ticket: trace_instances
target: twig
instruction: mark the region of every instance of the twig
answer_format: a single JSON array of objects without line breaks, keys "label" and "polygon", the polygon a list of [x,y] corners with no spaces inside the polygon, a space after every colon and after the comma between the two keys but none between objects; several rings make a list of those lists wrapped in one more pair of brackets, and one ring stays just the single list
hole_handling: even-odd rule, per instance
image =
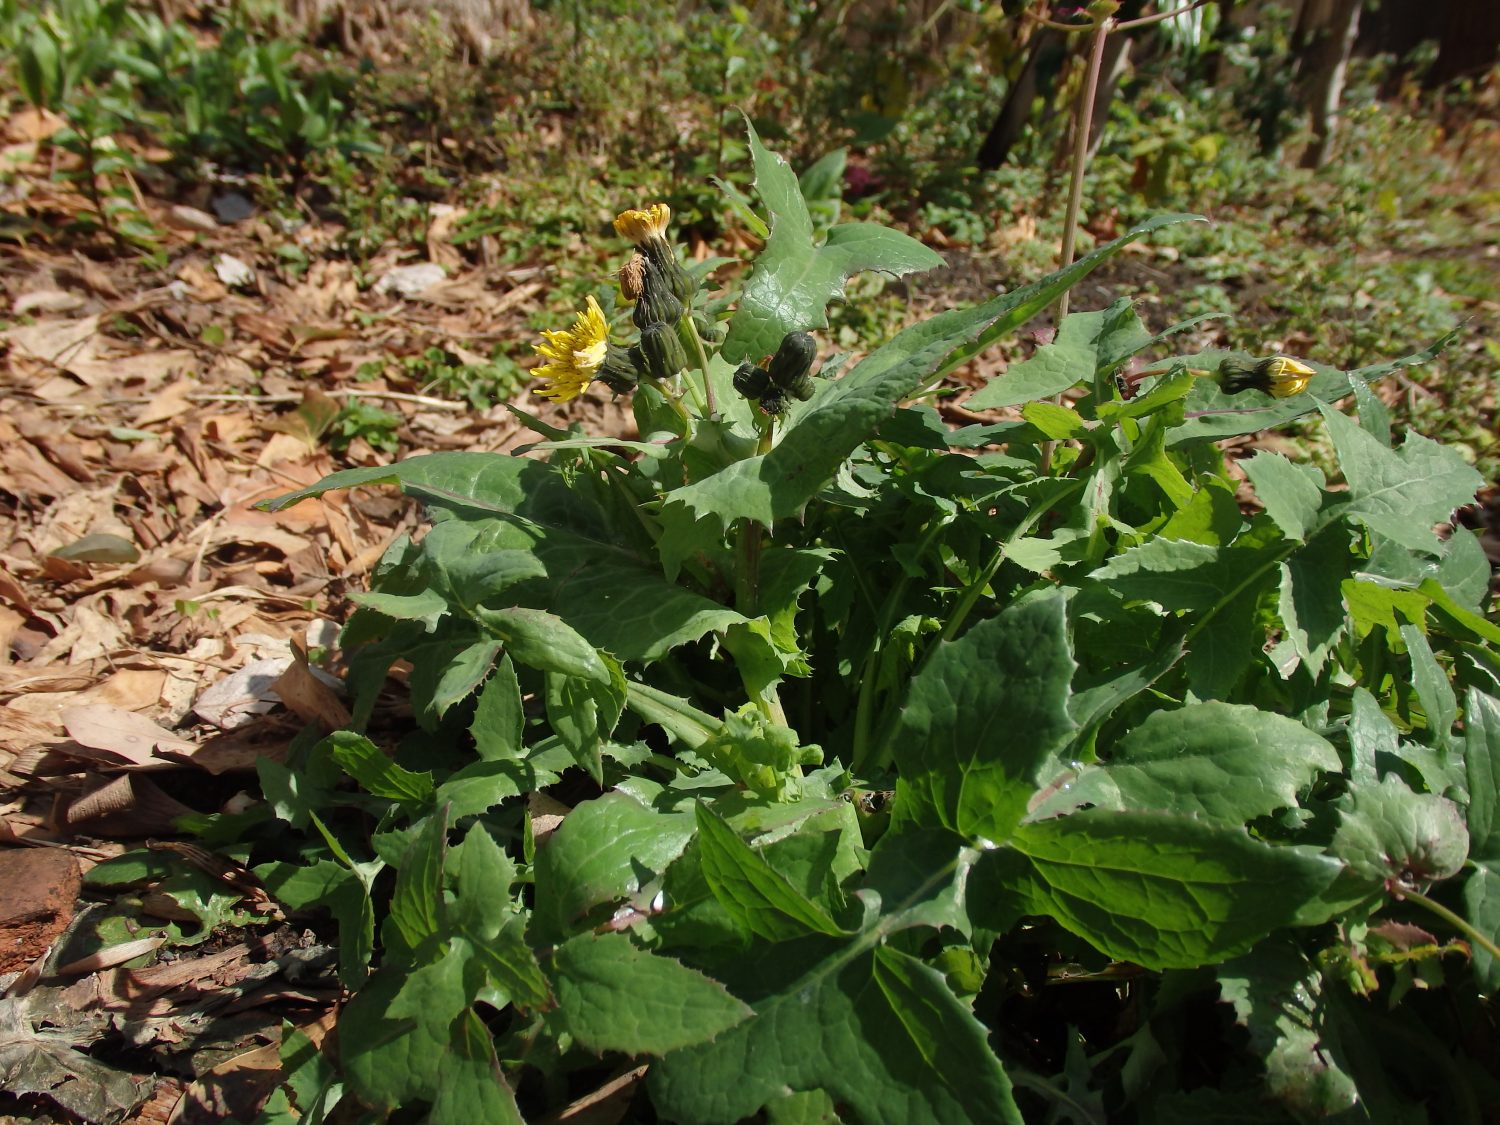
[{"label": "twig", "polygon": [[[367,398],[397,401],[415,404],[438,410],[459,412],[472,408],[466,403],[403,392],[349,389],[327,392],[329,397]],[[250,402],[266,404],[300,403],[303,399],[302,395],[292,393],[264,395],[229,393],[197,393],[184,396],[191,402]],[[116,401],[144,401],[140,400],[111,400]]]}]

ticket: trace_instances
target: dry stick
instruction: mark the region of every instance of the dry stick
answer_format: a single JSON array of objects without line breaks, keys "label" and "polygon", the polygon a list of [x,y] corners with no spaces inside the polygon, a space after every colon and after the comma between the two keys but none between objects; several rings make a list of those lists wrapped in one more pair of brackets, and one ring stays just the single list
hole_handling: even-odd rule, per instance
[{"label": "dry stick", "polygon": [[[404,392],[347,389],[326,392],[329,397],[368,398],[389,400],[410,403],[438,410],[458,412],[470,410],[470,404]],[[237,402],[271,404],[299,403],[304,400],[301,394],[283,394],[261,395],[225,393],[197,393],[184,396],[191,402]],[[146,400],[111,400],[116,401],[150,401]]]},{"label": "dry stick", "polygon": [[[1095,25],[1091,42],[1086,73],[1075,118],[1075,140],[1069,193],[1066,210],[1059,268],[1065,270],[1074,262],[1075,238],[1088,156],[1088,140],[1092,126],[1093,104],[1096,97],[1106,38],[1113,26],[1113,20],[1105,19]],[[1049,440],[1042,445],[1040,469],[1044,475],[1050,471],[1056,442]],[[1070,290],[1065,288],[1058,302],[1055,322],[1059,330],[1069,311]],[[1052,401],[1060,402],[1060,394]]]}]

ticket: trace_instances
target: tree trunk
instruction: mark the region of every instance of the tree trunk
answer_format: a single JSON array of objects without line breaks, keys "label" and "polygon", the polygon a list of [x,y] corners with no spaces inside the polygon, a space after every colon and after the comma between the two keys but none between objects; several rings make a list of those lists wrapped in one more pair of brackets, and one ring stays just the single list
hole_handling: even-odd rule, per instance
[{"label": "tree trunk", "polygon": [[1002,107],[979,149],[976,162],[982,170],[995,170],[1005,163],[1010,150],[1020,138],[1030,116],[1032,105],[1037,93],[1039,73],[1044,52],[1058,46],[1064,34],[1047,28],[1040,28],[1031,38],[1024,66],[1008,90]]},{"label": "tree trunk", "polygon": [[1305,168],[1321,168],[1331,155],[1348,58],[1356,36],[1363,0],[1306,0],[1299,17],[1292,44],[1297,60],[1297,82],[1303,101],[1309,108],[1314,139],[1303,153],[1300,164]]}]

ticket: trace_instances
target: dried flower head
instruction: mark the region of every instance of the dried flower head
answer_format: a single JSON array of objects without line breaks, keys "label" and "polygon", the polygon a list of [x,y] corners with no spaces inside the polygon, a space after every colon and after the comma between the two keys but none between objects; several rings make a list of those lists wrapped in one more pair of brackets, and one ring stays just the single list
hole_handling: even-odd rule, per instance
[{"label": "dried flower head", "polygon": [[639,253],[635,253],[619,271],[618,276],[622,294],[627,300],[634,301],[639,300],[644,291],[647,266],[647,260]]}]

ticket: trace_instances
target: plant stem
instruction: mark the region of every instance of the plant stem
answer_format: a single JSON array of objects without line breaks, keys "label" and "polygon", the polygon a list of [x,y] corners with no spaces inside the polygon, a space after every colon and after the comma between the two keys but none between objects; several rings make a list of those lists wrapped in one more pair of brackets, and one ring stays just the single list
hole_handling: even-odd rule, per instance
[{"label": "plant stem", "polygon": [[[1055,495],[1029,512],[1006,538],[974,581],[967,586],[936,641],[928,646],[914,668],[909,678],[914,679],[922,673],[942,643],[952,640],[1005,559],[1008,548],[1028,532],[1059,503],[1084,487],[1089,478],[1083,477],[1072,481]],[[892,741],[896,727],[893,723],[886,723],[877,748],[871,757],[868,767],[869,773],[887,768],[894,753]]]},{"label": "plant stem", "polygon": [[1419,892],[1403,889],[1399,897],[1417,904],[1446,921],[1468,937],[1470,941],[1481,948],[1492,957],[1500,962],[1500,948],[1493,940],[1477,931],[1472,925],[1449,908]]},{"label": "plant stem", "polygon": [[[1096,25],[1092,35],[1086,72],[1075,117],[1075,139],[1069,193],[1065,215],[1059,268],[1064,269],[1074,261],[1077,224],[1088,160],[1088,146],[1106,38],[1113,28],[1113,20],[1103,20]],[[1059,299],[1057,319],[1059,325],[1069,311],[1070,290],[1065,290]]]},{"label": "plant stem", "polygon": [[[1097,92],[1106,39],[1115,22],[1111,19],[1104,19],[1095,24],[1090,44],[1086,71],[1075,115],[1075,133],[1069,192],[1065,214],[1059,268],[1065,269],[1074,262],[1078,220],[1088,159],[1089,136],[1092,128],[1093,108]],[[1058,301],[1055,323],[1059,330],[1069,311],[1071,290],[1065,288]],[[1040,470],[1044,475],[1050,471],[1056,442],[1049,440],[1041,446]],[[1060,394],[1052,400],[1060,402]]]},{"label": "plant stem", "polygon": [[715,396],[709,369],[709,361],[705,347],[690,313],[685,314],[685,319],[703,379],[704,407],[707,417],[712,417],[716,412]]}]

